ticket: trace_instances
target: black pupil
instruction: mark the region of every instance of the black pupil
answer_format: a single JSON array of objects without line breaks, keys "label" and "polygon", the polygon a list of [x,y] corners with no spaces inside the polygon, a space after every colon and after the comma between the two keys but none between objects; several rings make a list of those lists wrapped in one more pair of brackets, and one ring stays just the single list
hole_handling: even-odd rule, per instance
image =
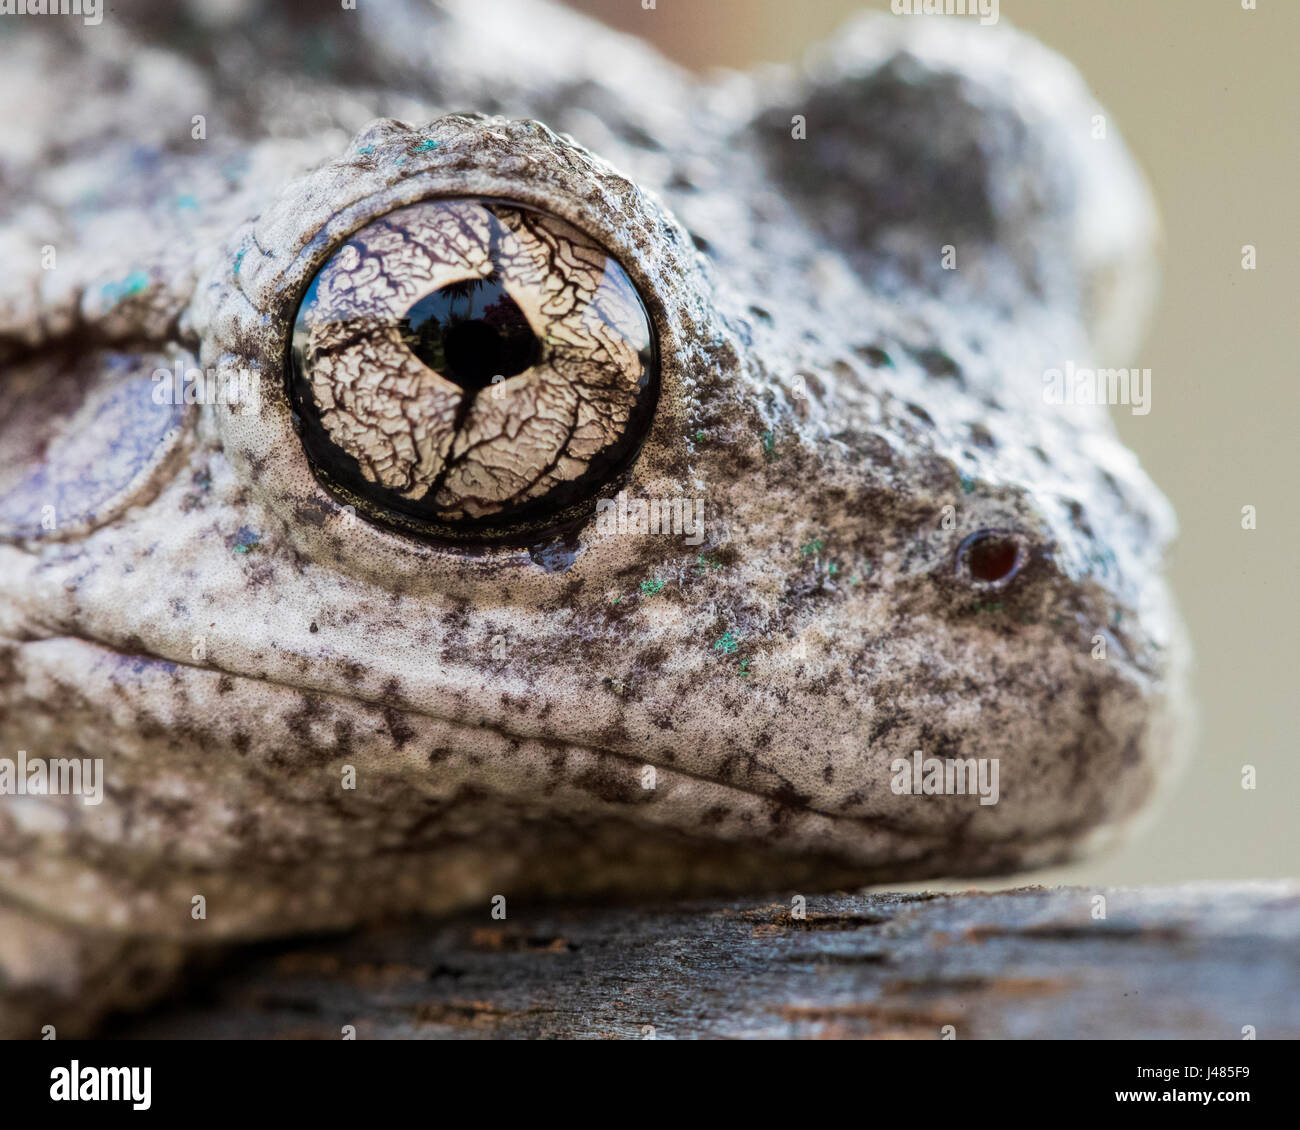
[{"label": "black pupil", "polygon": [[408,311],[401,324],[402,338],[421,361],[467,390],[477,391],[491,384],[494,377],[508,378],[524,371],[537,361],[538,341],[518,305],[495,279],[473,279],[450,284],[420,299]]}]

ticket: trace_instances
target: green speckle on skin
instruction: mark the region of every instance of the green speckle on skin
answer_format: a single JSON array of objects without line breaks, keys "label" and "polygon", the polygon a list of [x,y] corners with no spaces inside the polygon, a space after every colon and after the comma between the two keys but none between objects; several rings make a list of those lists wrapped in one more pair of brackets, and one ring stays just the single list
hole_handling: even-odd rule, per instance
[{"label": "green speckle on skin", "polygon": [[694,435],[694,440],[698,442],[703,440],[705,436],[705,431],[701,429],[696,431]]},{"label": "green speckle on skin", "polygon": [[746,677],[751,673],[748,668],[751,659],[746,658],[741,661],[738,673],[741,677]]},{"label": "green speckle on skin", "polygon": [[236,535],[233,551],[240,554],[246,554],[260,543],[260,534],[245,526],[240,528]]},{"label": "green speckle on skin", "polygon": [[242,263],[246,253],[246,249],[242,249],[235,255],[233,267],[233,274],[237,277],[239,274]]},{"label": "green speckle on skin", "polygon": [[824,545],[824,539],[818,538],[800,547],[801,554],[806,557],[820,553]]},{"label": "green speckle on skin", "polygon": [[1109,548],[1099,553],[1092,556],[1092,560],[1099,569],[1103,575],[1109,575],[1116,563],[1114,551]]},{"label": "green speckle on skin", "polygon": [[199,210],[199,204],[196,198],[191,194],[182,194],[176,198],[175,205],[178,209],[187,210]]},{"label": "green speckle on skin", "polygon": [[701,574],[706,572],[711,569],[717,570],[723,568],[721,563],[706,558],[702,555],[697,555],[696,572]]},{"label": "green speckle on skin", "polygon": [[962,475],[960,480],[962,489],[965,494],[969,494],[974,490],[975,484],[975,480],[966,475]]},{"label": "green speckle on skin", "polygon": [[829,562],[827,566],[827,571],[830,576],[836,576],[839,572],[839,565],[835,562]]},{"label": "green speckle on skin", "polygon": [[433,140],[427,140],[423,141],[415,147],[415,152],[422,152],[433,149],[438,148],[440,143]]},{"label": "green speckle on skin", "polygon": [[772,458],[776,458],[775,445],[775,435],[774,431],[769,431],[762,434],[761,438],[765,457]]},{"label": "green speckle on skin", "polygon": [[651,595],[656,594],[664,588],[665,582],[660,579],[653,579],[640,582],[640,588],[641,593]]},{"label": "green speckle on skin", "polygon": [[367,145],[357,149],[358,154],[368,154],[374,151],[375,147],[374,145]]},{"label": "green speckle on skin", "polygon": [[724,654],[733,654],[737,649],[739,639],[729,630],[720,638],[714,643],[714,649],[719,651]]},{"label": "green speckle on skin", "polygon": [[102,288],[102,295],[109,301],[115,303],[125,298],[140,294],[147,289],[149,281],[149,275],[144,270],[136,270],[123,279],[104,284]]}]

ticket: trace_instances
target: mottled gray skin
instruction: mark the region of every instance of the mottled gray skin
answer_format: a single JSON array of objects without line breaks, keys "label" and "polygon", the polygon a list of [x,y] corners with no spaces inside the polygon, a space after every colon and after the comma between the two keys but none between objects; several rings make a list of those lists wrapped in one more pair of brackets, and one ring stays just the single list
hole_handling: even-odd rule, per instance
[{"label": "mottled gray skin", "polygon": [[[0,756],[104,758],[105,799],[0,797],[0,1030],[83,1030],[108,1008],[147,1000],[196,947],[508,898],[836,885],[1006,871],[1058,862],[1105,841],[1146,804],[1175,751],[1180,631],[1159,572],[1173,517],[1099,408],[1045,405],[1041,373],[1066,361],[1131,366],[1152,272],[1153,209],[1113,127],[1093,141],[1091,98],[1065,63],[1014,31],[955,20],[874,18],[848,28],[803,76],[781,70],[697,82],[632,42],[551,6],[362,4],[295,27],[278,17],[202,27],[154,15],[135,28],[46,19],[4,41],[0,335],[8,387],[26,392],[1,437]],[[598,537],[591,518],[546,545],[468,549],[412,541],[346,512],[312,476],[281,389],[288,334],[304,286],[343,238],[391,208],[440,194],[497,196],[555,213],[599,241],[631,274],[654,321],[662,366],[659,408],[638,460],[604,496],[704,498],[707,539]],[[894,794],[890,762],[913,752],[1000,759],[1000,802]],[[155,367],[176,362],[259,373],[262,407],[156,407],[144,395]],[[959,568],[958,545],[978,529],[1012,530],[1028,558],[1006,587],[980,586]]]}]

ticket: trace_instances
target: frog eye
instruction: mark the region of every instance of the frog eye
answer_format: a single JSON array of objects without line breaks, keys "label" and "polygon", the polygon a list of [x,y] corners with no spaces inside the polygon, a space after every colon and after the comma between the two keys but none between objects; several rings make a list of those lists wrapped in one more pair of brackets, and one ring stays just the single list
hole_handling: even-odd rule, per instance
[{"label": "frog eye", "polygon": [[975,532],[963,540],[957,551],[958,574],[983,587],[1001,588],[1010,583],[1028,560],[1028,554],[1017,535],[1007,531],[986,529]]},{"label": "frog eye", "polygon": [[653,332],[644,305],[624,269],[592,240],[558,217],[522,206],[483,198],[424,201],[392,211],[354,233],[318,270],[299,305],[291,345],[289,391],[302,441],[319,482],[330,492],[374,520],[419,535],[465,540],[510,537],[567,519],[633,459],[648,428],[658,391]]}]

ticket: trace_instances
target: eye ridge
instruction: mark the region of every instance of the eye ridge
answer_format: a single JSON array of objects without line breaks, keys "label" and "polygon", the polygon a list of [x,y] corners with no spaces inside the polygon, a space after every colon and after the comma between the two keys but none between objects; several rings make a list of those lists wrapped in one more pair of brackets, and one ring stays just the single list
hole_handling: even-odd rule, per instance
[{"label": "eye ridge", "polygon": [[[393,210],[354,233],[318,270],[298,307],[287,368],[290,397],[304,449],[320,485],[373,521],[431,540],[527,542],[542,530],[578,519],[602,486],[632,463],[649,429],[659,390],[653,327],[637,289],[614,256],[565,221],[535,209],[499,200],[458,198],[433,200]],[[493,378],[521,377],[504,390]]]}]

